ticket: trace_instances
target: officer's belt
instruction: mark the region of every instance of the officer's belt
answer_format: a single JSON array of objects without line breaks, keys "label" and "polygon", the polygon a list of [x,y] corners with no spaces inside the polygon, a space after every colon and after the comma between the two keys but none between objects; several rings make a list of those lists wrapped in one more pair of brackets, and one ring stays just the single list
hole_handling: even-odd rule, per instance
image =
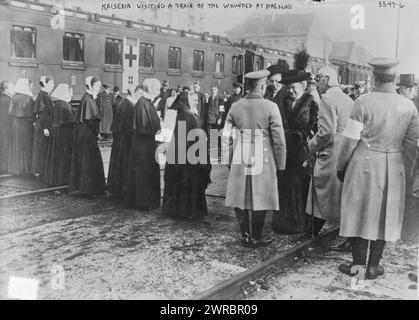
[{"label": "officer's belt", "polygon": [[359,147],[361,149],[370,151],[374,152],[387,153],[398,153],[402,152],[402,148],[399,146],[385,146],[370,144],[366,144],[362,142],[360,142]]}]

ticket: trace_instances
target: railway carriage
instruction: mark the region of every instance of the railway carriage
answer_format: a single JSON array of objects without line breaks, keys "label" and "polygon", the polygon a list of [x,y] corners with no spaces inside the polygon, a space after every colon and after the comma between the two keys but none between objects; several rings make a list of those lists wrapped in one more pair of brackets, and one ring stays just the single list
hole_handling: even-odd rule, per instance
[{"label": "railway carriage", "polygon": [[202,34],[136,22],[108,16],[104,16],[77,9],[65,9],[31,1],[18,0],[14,1],[2,0],[0,4],[0,28],[5,31],[0,36],[0,73],[2,77],[14,81],[22,77],[37,80],[43,75],[52,75],[56,83],[65,82],[73,86],[75,100],[79,100],[85,89],[84,78],[89,75],[97,76],[105,83],[122,87],[123,92],[146,78],[152,77],[169,80],[172,86],[188,85],[198,81],[203,90],[209,90],[212,85],[217,85],[222,90],[229,90],[241,70],[239,65],[240,57],[244,53],[243,49],[232,46],[226,38],[207,34]]}]

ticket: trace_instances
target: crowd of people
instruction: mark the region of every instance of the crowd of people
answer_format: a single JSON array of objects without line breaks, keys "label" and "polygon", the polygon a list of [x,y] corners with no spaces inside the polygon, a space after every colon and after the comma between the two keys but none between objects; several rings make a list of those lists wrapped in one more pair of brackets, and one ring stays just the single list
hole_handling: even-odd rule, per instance
[{"label": "crowd of people", "polygon": [[[353,276],[357,273],[355,266],[366,267],[366,279],[374,279],[384,274],[384,269],[380,263],[386,241],[397,241],[401,235],[406,195],[411,195],[417,161],[419,136],[418,97],[414,95],[414,75],[400,75],[400,82],[396,85],[396,67],[399,61],[383,58],[372,59],[369,63],[373,68],[375,87],[353,99],[345,93],[339,83],[336,71],[330,67],[323,67],[315,77],[306,71],[308,56],[303,50],[295,55],[294,69],[290,71],[286,61],[281,61],[265,70],[245,74],[251,92],[230,108],[224,128],[224,149],[232,146],[231,133],[236,128],[236,143],[229,155],[231,164],[226,199],[227,206],[234,207],[241,230],[243,245],[249,247],[258,247],[268,244],[271,240],[262,237],[263,223],[266,211],[273,211],[272,229],[278,233],[305,233],[302,239],[318,235],[326,222],[340,224],[340,235],[348,240],[332,249],[352,251],[352,264],[342,264],[337,268],[343,273]],[[253,172],[249,162],[234,163],[234,158],[243,146],[238,141],[249,141],[245,129],[262,130],[263,140],[263,171]],[[251,148],[257,145],[253,136],[249,143]]]},{"label": "crowd of people", "polygon": [[[125,98],[116,86],[111,93],[110,85],[102,84],[98,78],[90,76],[85,79],[86,90],[77,109],[71,105],[73,93],[71,86],[62,82],[56,87],[52,77],[42,76],[39,83],[41,88],[35,100],[32,86],[29,79],[20,79],[14,84],[8,81],[2,81],[0,99],[2,139],[0,143],[1,173],[35,176],[44,184],[50,187],[66,185],[85,196],[90,197],[108,193],[122,198],[124,203],[142,210],[150,210],[160,207],[160,167],[155,158],[157,144],[155,137],[160,130],[168,110],[175,112],[178,121],[185,121],[188,131],[199,128],[206,132],[210,128],[222,129],[229,106],[241,97],[242,87],[240,83],[234,83],[234,93],[230,96],[225,92],[221,97],[216,86],[211,88],[211,94],[201,93],[199,83],[171,89],[168,82],[150,78],[129,91]],[[198,219],[207,214],[205,189],[210,181],[211,166],[208,155],[208,163],[191,166],[184,172],[184,166],[168,164],[165,171],[165,187],[163,207],[167,215]],[[105,178],[103,161],[98,141],[112,139],[112,148],[107,182]],[[171,128],[177,132],[177,125]]]},{"label": "crowd of people", "polygon": [[[202,138],[208,142],[211,130],[218,131],[219,156],[227,160],[229,172],[225,205],[234,209],[241,231],[243,246],[255,248],[269,244],[271,240],[262,236],[266,211],[273,211],[272,230],[281,234],[302,234],[306,237],[318,235],[326,222],[340,224],[340,234],[349,240],[335,249],[350,249],[353,254],[353,264],[338,266],[343,273],[351,274],[353,265],[368,266],[367,276],[373,279],[384,272],[379,263],[386,241],[399,240],[403,218],[405,194],[416,196],[412,190],[419,137],[418,96],[414,94],[414,75],[401,75],[396,93],[396,61],[375,58],[369,63],[374,69],[375,87],[369,92],[355,91],[353,96],[344,90],[333,67],[323,67],[316,76],[306,71],[309,55],[303,50],[295,55],[294,69],[290,70],[287,61],[281,60],[267,69],[246,74],[246,93],[241,83],[234,83],[231,96],[225,90],[220,96],[217,86],[212,87],[210,93],[202,93],[199,83],[171,89],[169,82],[151,78],[131,89],[126,97],[121,96],[116,86],[111,94],[110,85],[102,85],[98,78],[90,76],[85,79],[86,90],[77,109],[70,105],[73,93],[70,85],[61,82],[57,87],[51,77],[41,76],[39,94],[33,99],[33,86],[29,79],[19,79],[15,85],[5,80],[0,84],[0,171],[22,175],[36,175],[48,186],[69,185],[70,189],[90,197],[108,193],[121,199],[126,205],[144,211],[160,208],[160,165],[155,155],[159,144],[156,138],[165,122],[174,114],[173,133],[167,147],[167,154],[173,155],[171,161],[167,160],[164,173],[163,214],[180,219],[200,219],[208,213],[205,191],[210,182],[211,164],[208,150],[194,149],[201,161],[195,162],[188,156],[196,141]],[[257,170],[252,157],[237,162],[246,146],[255,149],[256,141],[262,141],[262,167]],[[113,138],[107,182],[98,140]],[[190,142],[187,134],[198,128],[203,135]],[[370,241],[370,253],[367,265],[367,250]],[[184,129],[186,135],[177,134]]]}]

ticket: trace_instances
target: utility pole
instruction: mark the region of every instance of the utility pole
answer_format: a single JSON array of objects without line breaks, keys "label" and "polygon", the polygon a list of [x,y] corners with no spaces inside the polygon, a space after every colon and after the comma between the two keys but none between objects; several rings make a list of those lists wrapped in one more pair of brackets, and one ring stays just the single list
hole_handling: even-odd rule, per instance
[{"label": "utility pole", "polygon": [[398,10],[397,21],[397,25],[396,42],[396,59],[398,59],[398,54],[399,40],[399,36],[400,20],[400,11],[401,3],[399,0],[398,5]]}]

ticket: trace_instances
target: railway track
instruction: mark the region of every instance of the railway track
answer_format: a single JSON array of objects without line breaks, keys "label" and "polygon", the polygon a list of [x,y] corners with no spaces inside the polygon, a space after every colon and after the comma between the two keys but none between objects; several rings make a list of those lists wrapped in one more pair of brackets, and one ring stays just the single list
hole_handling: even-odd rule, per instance
[{"label": "railway track", "polygon": [[17,198],[28,197],[53,193],[57,191],[64,191],[68,190],[68,186],[63,186],[55,187],[51,188],[43,186],[36,177],[32,176],[27,176],[23,177],[18,175],[8,174],[0,175],[0,201],[9,200]]},{"label": "railway track", "polygon": [[[335,227],[324,232],[317,237],[306,241],[290,249],[275,255],[269,259],[260,263],[233,277],[193,297],[192,300],[234,300],[242,298],[245,298],[246,287],[252,282],[256,282],[261,279],[270,274],[277,268],[282,267],[286,267],[292,264],[296,257],[304,257],[305,253],[308,249],[318,245],[324,245],[335,238],[339,232],[339,228]],[[262,284],[266,282],[266,280],[262,280]]]}]

